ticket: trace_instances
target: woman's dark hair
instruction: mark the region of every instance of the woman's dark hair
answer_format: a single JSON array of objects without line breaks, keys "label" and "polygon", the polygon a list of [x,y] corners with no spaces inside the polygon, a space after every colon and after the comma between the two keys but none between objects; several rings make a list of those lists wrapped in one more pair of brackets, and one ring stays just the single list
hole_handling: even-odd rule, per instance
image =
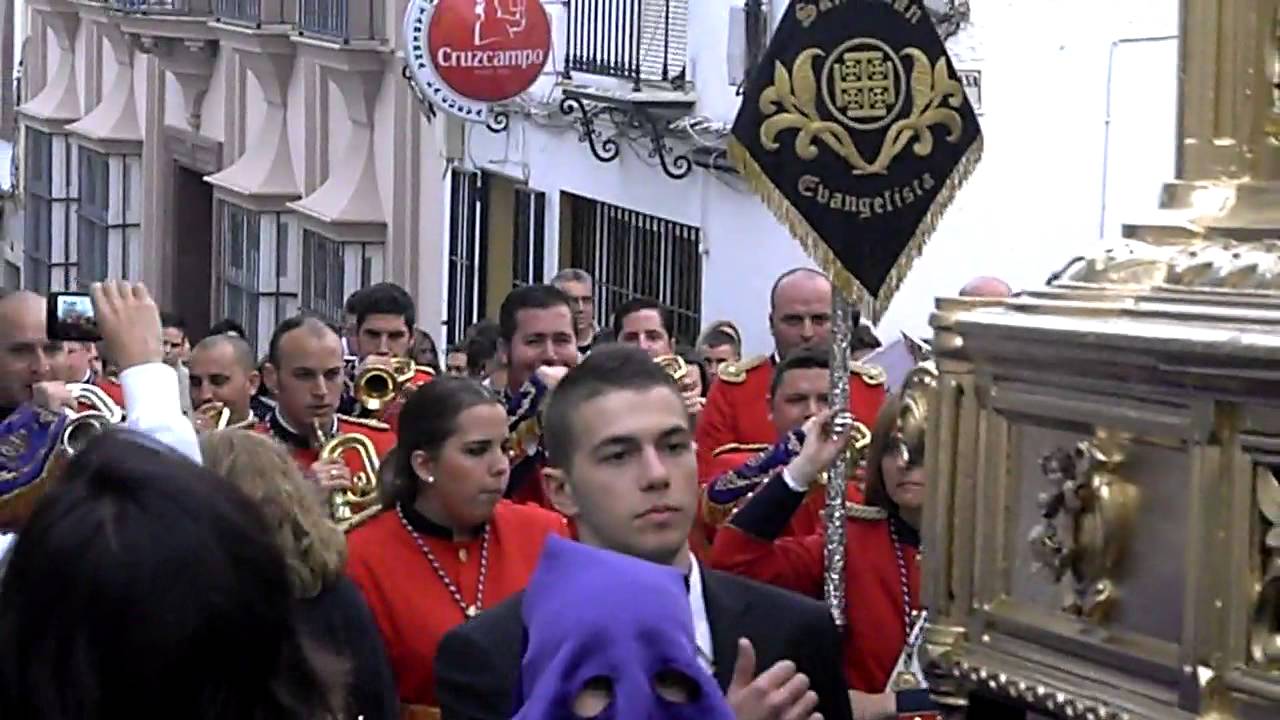
[{"label": "woman's dark hair", "polygon": [[283,559],[263,518],[238,489],[150,438],[121,429],[100,435],[70,462],[63,482],[42,499],[14,548],[0,592],[0,716],[10,720],[92,720],[113,718],[178,717],[198,719],[309,720],[340,717],[343,673],[307,647],[294,620],[292,594]]},{"label": "woman's dark hair", "polygon": [[885,488],[882,467],[882,460],[887,452],[896,451],[899,447],[896,435],[900,402],[897,396],[891,395],[885,401],[878,415],[872,434],[872,439],[867,452],[866,467],[865,498],[868,505],[880,507],[892,513],[897,513],[897,507]]},{"label": "woman's dark hair", "polygon": [[398,418],[397,446],[386,462],[392,464],[387,473],[382,473],[380,491],[384,507],[391,508],[398,504],[412,504],[416,499],[419,481],[411,465],[411,454],[421,449],[431,455],[437,454],[450,437],[456,432],[458,419],[461,414],[474,407],[487,404],[501,404],[496,394],[473,379],[444,376],[437,378],[414,391],[403,407]]}]

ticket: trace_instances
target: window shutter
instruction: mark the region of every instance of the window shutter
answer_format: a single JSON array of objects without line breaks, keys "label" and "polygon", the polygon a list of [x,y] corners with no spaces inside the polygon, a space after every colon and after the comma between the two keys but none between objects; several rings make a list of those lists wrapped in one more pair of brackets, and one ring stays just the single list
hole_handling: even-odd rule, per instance
[{"label": "window shutter", "polygon": [[670,81],[678,77],[687,78],[686,74],[688,35],[688,0],[642,0],[640,38],[641,81]]}]

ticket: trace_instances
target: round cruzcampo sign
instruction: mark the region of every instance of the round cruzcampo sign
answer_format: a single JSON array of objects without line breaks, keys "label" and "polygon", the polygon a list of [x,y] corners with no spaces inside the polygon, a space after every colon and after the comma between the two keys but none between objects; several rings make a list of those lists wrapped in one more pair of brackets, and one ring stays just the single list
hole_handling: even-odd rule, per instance
[{"label": "round cruzcampo sign", "polygon": [[546,62],[551,48],[550,22],[540,0],[410,0],[404,24],[407,60],[412,80],[426,97],[439,107],[466,120],[484,122],[491,104],[513,98],[533,85]]}]

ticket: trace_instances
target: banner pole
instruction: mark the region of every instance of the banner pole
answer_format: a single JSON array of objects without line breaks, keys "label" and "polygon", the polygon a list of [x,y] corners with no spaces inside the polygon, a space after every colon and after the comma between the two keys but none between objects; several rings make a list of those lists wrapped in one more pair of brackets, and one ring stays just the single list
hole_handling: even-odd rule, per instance
[{"label": "banner pole", "polygon": [[[828,608],[837,627],[844,627],[846,623],[845,605],[847,601],[845,583],[846,535],[846,482],[854,468],[847,467],[851,458],[848,453],[840,452],[827,475],[825,513],[824,574],[824,595]],[[849,297],[837,291],[833,295],[830,372],[831,376],[830,406],[840,410],[849,407],[850,385],[850,348],[860,314]]]}]

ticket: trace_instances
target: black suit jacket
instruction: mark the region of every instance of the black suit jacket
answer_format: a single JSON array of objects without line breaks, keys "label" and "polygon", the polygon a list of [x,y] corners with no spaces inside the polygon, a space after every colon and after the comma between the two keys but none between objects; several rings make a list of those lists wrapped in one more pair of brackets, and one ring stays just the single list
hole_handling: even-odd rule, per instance
[{"label": "black suit jacket", "polygon": [[[736,576],[702,568],[704,599],[712,637],[715,677],[721,688],[728,689],[737,655],[737,640],[743,636],[752,642],[757,656],[757,674],[781,660],[792,660],[809,679],[819,698],[818,710],[826,720],[852,720],[844,675],[839,634],[825,607],[812,599]],[[439,646],[435,660],[436,689],[444,720],[510,720],[514,713],[526,637],[522,616],[522,594],[518,594],[447,633]]]}]

